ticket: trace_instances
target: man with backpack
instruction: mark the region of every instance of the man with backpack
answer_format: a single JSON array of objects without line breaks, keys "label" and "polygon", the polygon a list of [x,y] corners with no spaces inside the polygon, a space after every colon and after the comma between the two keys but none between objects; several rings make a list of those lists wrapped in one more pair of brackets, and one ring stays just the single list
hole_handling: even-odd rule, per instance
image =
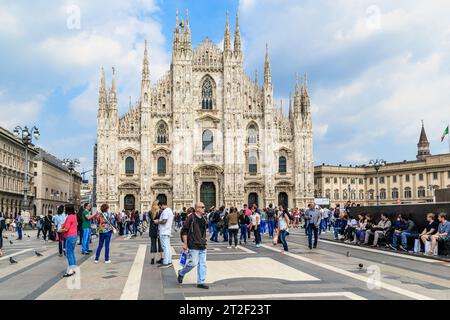
[{"label": "man with backpack", "polygon": [[270,238],[273,238],[273,236],[275,225],[275,218],[276,220],[275,210],[272,203],[270,203],[267,212],[267,219],[269,235]]},{"label": "man with backpack", "polygon": [[207,251],[206,247],[207,241],[206,233],[207,227],[207,222],[204,213],[204,204],[200,202],[195,205],[195,211],[187,217],[180,234],[182,239],[183,244],[182,245],[183,249],[189,256],[185,265],[178,273],[178,282],[181,284],[185,275],[196,267],[198,268],[197,275],[197,288],[205,289],[209,289],[209,286],[205,284],[206,274],[207,269],[206,260]]},{"label": "man with backpack", "polygon": [[218,232],[219,234],[218,224],[221,220],[221,213],[219,210],[215,210],[210,216],[211,226],[212,224],[213,233],[209,241],[218,242]]}]

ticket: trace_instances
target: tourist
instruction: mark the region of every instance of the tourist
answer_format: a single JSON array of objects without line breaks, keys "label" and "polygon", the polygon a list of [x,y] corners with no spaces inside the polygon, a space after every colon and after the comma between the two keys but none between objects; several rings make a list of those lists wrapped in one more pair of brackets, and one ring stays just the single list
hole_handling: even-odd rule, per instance
[{"label": "tourist", "polygon": [[89,245],[91,241],[91,222],[93,218],[97,216],[98,212],[98,211],[92,214],[91,211],[91,206],[88,202],[83,205],[84,210],[82,214],[82,227],[83,231],[82,244],[82,255],[88,255],[93,251],[89,249]]},{"label": "tourist", "polygon": [[354,238],[353,243],[358,244],[364,241],[367,224],[367,218],[363,214],[359,214],[358,217],[358,224],[355,229],[354,232],[355,234]]},{"label": "tourist", "polygon": [[[392,240],[392,244],[389,244],[389,248],[395,250],[399,249],[406,252],[408,251],[408,247],[407,243],[409,237],[415,237],[418,235],[416,226],[414,222],[409,215],[402,215],[401,220],[400,227],[394,231]],[[399,246],[398,243],[399,238],[401,240],[401,244]]]},{"label": "tourist", "polygon": [[184,276],[194,268],[197,267],[197,288],[205,289],[209,289],[209,286],[205,284],[207,268],[206,260],[207,256],[207,248],[206,250],[207,239],[206,235],[207,223],[204,213],[204,204],[200,202],[195,205],[195,210],[194,214],[189,215],[181,231],[182,243],[183,250],[186,251],[189,257],[184,267],[178,271],[178,282],[182,284]]},{"label": "tourist", "polygon": [[63,251],[66,255],[65,247],[65,243],[63,233],[61,232],[62,228],[62,226],[66,220],[67,216],[64,211],[64,207],[65,206],[61,205],[57,208],[57,214],[54,216],[52,220],[54,225],[55,226],[58,240],[58,245],[59,257],[62,257],[63,253]]},{"label": "tourist", "polygon": [[275,210],[273,207],[272,203],[270,203],[267,211],[268,227],[269,237],[272,238],[273,238],[274,228],[276,218],[277,219]]},{"label": "tourist", "polygon": [[37,234],[37,238],[38,240],[42,231],[42,235],[43,233],[43,220],[44,216],[40,215],[42,216],[37,217],[37,221],[36,226],[38,231]]},{"label": "tourist", "polygon": [[378,224],[374,226],[369,230],[366,231],[366,236],[364,244],[368,245],[371,236],[374,236],[374,240],[372,245],[373,247],[377,247],[378,246],[378,242],[380,238],[386,238],[387,233],[390,229],[392,225],[391,222],[388,217],[385,213],[381,213],[381,219]]},{"label": "tourist", "polygon": [[158,231],[158,225],[154,221],[159,219],[160,215],[159,200],[154,200],[151,207],[150,216],[150,223],[149,230],[150,242],[151,264],[155,264],[155,258],[158,251],[160,254],[160,259],[156,262],[162,265],[163,261],[163,251],[161,246],[161,242],[159,238]]},{"label": "tourist", "polygon": [[3,255],[2,246],[3,248],[3,230],[6,230],[6,220],[2,212],[0,212],[0,257],[4,256]]},{"label": "tourist", "polygon": [[261,245],[260,225],[260,216],[257,211],[255,207],[252,207],[251,212],[252,210],[252,213],[250,217],[251,225],[251,227],[254,233],[256,247],[259,248]]},{"label": "tourist", "polygon": [[[348,219],[344,212],[339,212],[338,214],[335,210],[334,215],[335,215],[334,232],[334,236],[335,240],[340,240],[344,238],[343,234],[344,234],[345,227],[347,226],[347,221]],[[337,218],[336,216],[337,214]]]},{"label": "tourist", "polygon": [[102,204],[99,213],[96,213],[96,218],[98,225],[99,238],[99,242],[98,247],[96,251],[95,262],[97,264],[99,260],[100,255],[104,245],[105,249],[105,263],[110,264],[111,262],[109,253],[110,247],[110,242],[113,231],[114,233],[114,228],[111,223],[110,218],[111,220],[111,215],[108,210],[109,210],[109,206],[106,204]]},{"label": "tourist", "polygon": [[[308,223],[308,241],[309,249],[312,249],[317,247],[318,239],[318,229],[320,225],[321,220],[320,219],[320,212],[314,208],[314,203],[310,203],[307,210],[305,210],[305,218]],[[312,241],[312,237],[314,233],[314,244]]]},{"label": "tourist", "polygon": [[349,215],[349,220],[348,218],[347,224],[344,230],[344,242],[348,242],[346,243],[352,242],[356,242],[355,239],[354,233],[359,224],[357,220],[351,215]]},{"label": "tourist", "polygon": [[[290,220],[286,210],[284,210],[283,206],[279,205],[278,209],[277,218],[277,229],[278,237],[283,246],[284,251],[282,252],[288,252],[288,246],[286,238],[289,234],[289,222]],[[277,240],[275,244],[279,242]]]},{"label": "tourist", "polygon": [[21,217],[21,212],[18,212],[15,220],[18,236],[19,237],[15,240],[22,240],[22,230],[24,222],[24,220],[22,216]]},{"label": "tourist", "polygon": [[248,243],[247,242],[247,233],[248,225],[250,224],[250,220],[248,216],[245,215],[245,211],[242,209],[239,214],[240,235],[240,237],[239,244],[242,245],[242,240],[244,240],[244,244]]},{"label": "tourist", "polygon": [[69,277],[74,275],[76,271],[77,265],[76,261],[75,250],[77,239],[77,232],[78,226],[77,217],[74,205],[66,205],[65,212],[67,216],[60,230],[64,238],[66,246],[66,255],[68,263],[68,267],[66,272],[62,277]]},{"label": "tourist", "polygon": [[436,219],[436,215],[433,213],[428,213],[427,216],[427,222],[425,228],[421,233],[419,236],[424,247],[427,241],[431,241],[431,236],[437,233],[439,225],[439,223]]},{"label": "tourist", "polygon": [[261,209],[260,217],[261,215],[261,224],[260,231],[263,235],[264,234],[266,233],[266,229],[267,223],[266,224],[267,214],[267,210],[265,207],[262,211]]},{"label": "tourist", "polygon": [[220,221],[220,211],[216,210],[215,210],[210,214],[210,218],[209,218],[211,222],[213,232],[210,238],[210,241],[217,242],[218,242],[218,233],[219,235],[218,225]]},{"label": "tourist", "polygon": [[81,206],[80,206],[77,214],[78,230],[79,240],[78,245],[82,245],[83,233],[83,217],[82,219],[84,208]]},{"label": "tourist", "polygon": [[228,238],[229,242],[229,246],[227,248],[231,249],[233,238],[234,240],[234,249],[238,248],[237,247],[237,242],[239,227],[239,219],[238,212],[237,208],[233,207],[231,207],[229,212],[227,216],[227,220],[229,236]]},{"label": "tourist", "polygon": [[160,268],[168,268],[172,266],[172,254],[171,250],[170,241],[171,234],[174,217],[173,211],[167,206],[167,201],[163,199],[159,200],[159,205],[162,211],[159,219],[155,219],[153,223],[158,224],[159,237],[161,242],[161,246],[164,253],[163,264],[160,265]]},{"label": "tourist", "polygon": [[435,234],[431,236],[431,245],[430,250],[425,254],[429,255],[433,255],[437,242],[438,241],[446,242],[450,240],[450,223],[447,219],[447,214],[445,213],[440,213],[438,217],[438,219],[440,223],[438,227],[438,232]]}]

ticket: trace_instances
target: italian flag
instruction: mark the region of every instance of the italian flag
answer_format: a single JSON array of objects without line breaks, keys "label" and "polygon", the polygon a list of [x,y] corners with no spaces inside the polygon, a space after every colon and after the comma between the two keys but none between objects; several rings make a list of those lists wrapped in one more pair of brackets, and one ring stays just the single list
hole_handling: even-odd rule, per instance
[{"label": "italian flag", "polygon": [[443,142],[445,138],[445,136],[449,134],[449,126],[447,126],[443,133],[441,138],[441,142]]}]

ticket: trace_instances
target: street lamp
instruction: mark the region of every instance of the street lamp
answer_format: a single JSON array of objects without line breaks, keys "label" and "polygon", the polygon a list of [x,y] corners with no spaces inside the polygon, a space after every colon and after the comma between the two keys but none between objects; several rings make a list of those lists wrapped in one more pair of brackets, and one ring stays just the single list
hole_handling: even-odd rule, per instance
[{"label": "street lamp", "polygon": [[27,211],[29,207],[28,206],[28,199],[27,195],[29,186],[28,185],[29,176],[28,171],[29,167],[28,162],[28,149],[30,144],[32,144],[33,136],[37,140],[39,139],[40,135],[39,129],[34,125],[30,130],[26,125],[23,129],[21,126],[16,126],[13,132],[15,136],[20,138],[25,147],[25,166],[24,189],[24,198],[22,206],[22,211]]},{"label": "street lamp", "polygon": [[80,161],[77,159],[67,159],[67,158],[62,161],[63,165],[67,167],[71,175],[71,180],[69,184],[69,197],[68,201],[71,202],[73,201],[71,191],[71,186],[73,183],[73,174],[76,168],[76,167],[80,165]]},{"label": "street lamp", "polygon": [[377,208],[379,205],[379,182],[379,172],[380,168],[385,166],[386,165],[386,161],[382,159],[377,159],[375,160],[370,160],[370,161],[368,165],[369,167],[373,167],[376,171],[376,190]]}]

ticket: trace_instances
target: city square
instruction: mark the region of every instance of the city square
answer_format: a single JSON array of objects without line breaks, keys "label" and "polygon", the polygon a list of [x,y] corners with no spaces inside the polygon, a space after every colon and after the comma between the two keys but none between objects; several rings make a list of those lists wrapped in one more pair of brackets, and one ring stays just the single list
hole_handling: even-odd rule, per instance
[{"label": "city square", "polygon": [[[246,0],[219,0],[214,6],[203,1],[111,1],[108,5],[80,0],[61,5],[13,3],[9,0],[0,5],[0,38],[10,45],[0,57],[3,70],[0,87],[0,300],[65,300],[176,300],[176,315],[254,314],[272,316],[270,305],[295,300],[317,301],[344,300],[450,300],[450,175],[449,96],[444,93],[450,84],[448,47],[449,32],[431,36],[420,17],[424,5],[411,2],[389,4],[381,0],[375,3],[313,5],[307,1],[261,2]],[[256,301],[254,305],[224,305],[226,310],[203,307],[198,301]],[[22,21],[29,8],[42,13],[41,19]],[[28,55],[21,56],[28,40],[38,63],[28,61]],[[421,31],[417,40],[409,42],[407,27]],[[430,5],[431,15],[441,16],[442,10]],[[443,31],[446,25],[437,18],[432,21]],[[426,51],[415,44],[433,42]]]}]

